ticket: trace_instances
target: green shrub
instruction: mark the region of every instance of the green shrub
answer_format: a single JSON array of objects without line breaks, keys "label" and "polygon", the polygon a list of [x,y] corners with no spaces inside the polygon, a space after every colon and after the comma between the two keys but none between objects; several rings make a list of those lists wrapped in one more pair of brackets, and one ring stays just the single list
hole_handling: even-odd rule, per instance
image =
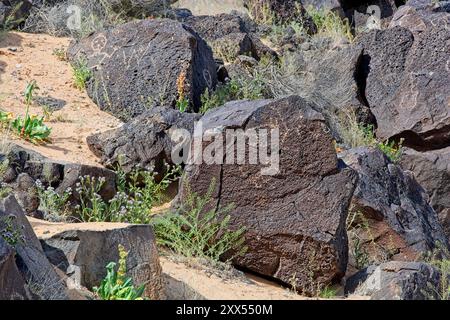
[{"label": "green shrub", "polygon": [[344,38],[352,42],[354,37],[353,36],[350,24],[347,18],[343,19],[336,13],[327,9],[318,9],[313,6],[308,6],[306,9],[308,13],[311,17],[317,27],[317,35],[328,37],[333,39]]},{"label": "green shrub", "polygon": [[319,292],[318,296],[321,298],[326,299],[331,299],[337,296],[337,290],[329,287],[328,286],[319,291],[321,292]]},{"label": "green shrub", "polygon": [[428,287],[430,291],[436,294],[431,296],[437,296],[441,300],[450,300],[450,252],[444,244],[437,243],[436,249],[425,257],[425,261],[438,270],[440,274],[440,283],[438,288],[433,287],[429,282]]},{"label": "green shrub", "polygon": [[143,285],[135,289],[132,279],[126,276],[127,269],[126,266],[126,260],[128,253],[121,244],[118,248],[119,252],[119,266],[116,272],[116,262],[111,262],[106,266],[107,274],[105,278],[102,281],[99,287],[94,287],[93,290],[96,295],[103,300],[143,300],[142,298],[145,288]]},{"label": "green shrub", "polygon": [[265,88],[263,79],[258,74],[254,74],[253,77],[237,77],[223,84],[219,84],[215,90],[211,92],[207,89],[201,97],[202,107],[201,105],[200,113],[204,114],[209,110],[223,105],[224,104],[229,101],[246,99],[251,100],[261,99],[265,97]]},{"label": "green shrub", "polygon": [[62,222],[66,221],[69,215],[69,199],[72,194],[71,188],[69,188],[61,194],[57,193],[54,188],[50,186],[45,189],[41,181],[37,180],[36,185],[40,202],[40,210],[44,212],[44,216],[45,220],[56,222]]},{"label": "green shrub", "polygon": [[381,150],[393,163],[397,163],[400,159],[402,152],[403,138],[398,142],[386,140],[387,141],[380,141],[375,137],[373,125],[366,125],[358,123],[354,112],[349,112],[339,120],[339,134],[343,142],[347,147],[354,148],[362,146],[375,147]]},{"label": "green shrub", "polygon": [[117,183],[117,194],[108,202],[103,201],[99,194],[103,187],[105,182],[103,177],[97,178],[88,176],[80,177],[80,181],[77,185],[76,190],[80,196],[80,205],[76,207],[80,218],[82,222],[123,222],[137,224],[146,224],[150,223],[151,215],[151,209],[162,202],[163,198],[163,193],[167,188],[177,177],[180,171],[180,167],[167,168],[165,175],[160,182],[156,181],[155,174],[150,172],[135,169],[128,177],[118,164],[117,171],[118,180]]},{"label": "green shrub", "polygon": [[6,243],[13,247],[23,244],[25,240],[21,230],[17,228],[14,222],[17,218],[13,215],[9,215],[9,216],[0,217],[0,237],[2,237]]},{"label": "green shrub", "polygon": [[73,75],[74,83],[75,87],[80,90],[84,90],[86,88],[86,84],[88,80],[92,77],[92,72],[90,68],[88,67],[86,59],[80,59],[74,63],[72,67],[73,71]]},{"label": "green shrub", "polygon": [[24,118],[19,116],[12,120],[12,114],[10,113],[0,112],[0,120],[2,124],[2,127],[9,127],[20,137],[33,143],[38,143],[47,142],[51,133],[51,129],[44,124],[44,117],[38,117],[30,114],[29,109],[33,101],[35,91],[39,89],[35,80],[28,83],[24,93],[24,95],[26,106],[26,113]]},{"label": "green shrub", "polygon": [[187,196],[186,200],[178,211],[165,214],[154,218],[152,224],[154,228],[158,244],[162,245],[183,256],[188,257],[204,258],[216,262],[226,253],[231,251],[236,252],[234,256],[229,258],[230,260],[237,255],[243,254],[247,248],[243,246],[245,228],[243,227],[235,231],[229,230],[230,218],[229,212],[233,206],[229,206],[222,208],[216,210],[216,206],[211,206],[211,196],[215,188],[215,182],[212,181],[208,191],[204,196],[200,196],[190,191],[189,187],[186,184],[187,192]]}]

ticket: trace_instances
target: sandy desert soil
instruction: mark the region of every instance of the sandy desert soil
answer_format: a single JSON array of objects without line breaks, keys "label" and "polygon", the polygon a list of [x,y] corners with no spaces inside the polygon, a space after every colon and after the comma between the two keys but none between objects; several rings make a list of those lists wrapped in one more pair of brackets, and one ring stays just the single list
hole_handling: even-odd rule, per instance
[{"label": "sandy desert soil", "polygon": [[59,60],[57,56],[52,53],[54,49],[66,49],[70,42],[69,38],[58,38],[45,35],[10,32],[0,42],[0,109],[19,115],[25,115],[25,107],[22,94],[28,82],[34,79],[40,88],[37,92],[35,102],[31,109],[31,114],[43,115],[43,105],[45,104],[54,109],[53,118],[61,118],[53,122],[49,122],[48,126],[52,128],[52,143],[36,146],[18,139],[15,142],[27,148],[31,148],[50,158],[57,160],[87,164],[98,165],[98,160],[90,151],[85,141],[86,137],[94,132],[106,130],[120,125],[120,121],[99,109],[90,99],[85,92],[79,90],[73,86],[73,73],[69,62]]}]

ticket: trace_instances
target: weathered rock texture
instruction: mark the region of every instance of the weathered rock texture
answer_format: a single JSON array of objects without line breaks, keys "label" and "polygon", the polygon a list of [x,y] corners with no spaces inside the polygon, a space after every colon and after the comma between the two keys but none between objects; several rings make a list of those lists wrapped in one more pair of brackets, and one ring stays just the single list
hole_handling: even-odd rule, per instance
[{"label": "weathered rock texture", "polygon": [[31,299],[31,295],[25,282],[16,264],[15,258],[15,254],[14,250],[3,238],[1,233],[4,232],[0,229],[0,300],[26,300]]},{"label": "weathered rock texture", "polygon": [[164,291],[162,287],[161,268],[159,262],[158,252],[152,228],[148,225],[132,225],[113,223],[95,223],[65,224],[44,222],[37,220],[30,220],[43,246],[45,253],[52,264],[64,272],[75,284],[89,289],[100,284],[106,273],[106,265],[110,262],[119,262],[118,245],[122,244],[129,253],[127,259],[127,271],[136,286],[145,285],[145,296],[154,299],[164,299]]},{"label": "weathered rock texture", "polygon": [[373,266],[361,271],[348,280],[346,286],[346,292],[353,293],[357,295],[370,296],[372,300],[432,300],[439,299],[440,290],[440,280],[441,276],[438,270],[422,262],[406,262],[392,261],[377,266]]},{"label": "weathered rock texture", "polygon": [[437,241],[445,247],[449,245],[436,213],[428,203],[428,197],[424,190],[414,179],[411,173],[403,171],[399,165],[392,164],[380,150],[368,148],[357,148],[344,152],[341,156],[345,163],[359,173],[359,181],[354,193],[352,201],[352,214],[360,213],[362,217],[356,217],[354,223],[363,226],[355,231],[359,241],[359,251],[365,250],[370,256],[369,262],[380,262],[394,260],[402,260],[411,261],[435,249]]},{"label": "weathered rock texture", "polygon": [[178,93],[183,92],[183,96],[191,102],[190,110],[198,110],[201,104],[200,97],[207,89],[213,89],[217,81],[216,66],[211,50],[207,45],[191,28],[176,21],[164,19],[148,19],[124,24],[105,32],[98,32],[71,45],[68,52],[70,60],[75,64],[80,59],[86,59],[89,67],[93,70],[93,75],[88,84],[87,89],[89,96],[104,110],[125,121],[135,117],[151,107],[160,106],[175,108],[176,102],[180,97]]},{"label": "weathered rock texture", "polygon": [[26,17],[27,17],[32,6],[31,2],[27,0],[2,0],[0,3],[0,27],[7,29],[14,27],[18,25],[23,22]]},{"label": "weathered rock texture", "polygon": [[[235,208],[230,212],[232,229],[246,228],[245,243],[249,250],[245,254],[234,259],[234,264],[260,274],[275,278],[286,283],[291,283],[295,277],[296,287],[306,293],[315,293],[318,285],[326,285],[342,276],[345,272],[347,261],[347,240],[345,226],[348,206],[355,186],[356,174],[350,169],[340,169],[331,136],[327,129],[322,116],[300,97],[292,96],[276,100],[238,101],[229,103],[208,113],[201,119],[204,134],[203,150],[209,155],[211,146],[221,145],[220,138],[227,129],[259,130],[279,128],[279,172],[272,176],[260,170],[268,167],[264,165],[248,164],[249,144],[253,153],[257,148],[253,142],[247,142],[245,153],[247,158],[246,164],[191,164],[186,167],[185,181],[193,192],[204,194],[214,178],[216,182],[216,190],[212,197],[213,206],[226,206],[233,203]],[[186,196],[187,190],[183,182],[181,193],[181,202]],[[275,137],[269,145],[273,148],[277,145]],[[234,141],[227,140],[227,144],[235,145]],[[272,155],[278,152],[272,148]],[[218,161],[224,160],[219,156]]]},{"label": "weathered rock texture", "polygon": [[425,29],[417,38],[410,31],[404,28],[397,27],[381,31],[373,31],[363,36],[358,42],[363,45],[366,54],[367,78],[365,90],[367,100],[372,112],[375,116],[378,123],[377,136],[381,138],[402,137],[406,139],[405,144],[414,148],[427,150],[445,147],[450,144],[450,73],[448,69],[450,46],[450,32],[443,24]]},{"label": "weathered rock texture", "polygon": [[228,60],[232,60],[240,55],[246,54],[258,59],[265,55],[276,55],[273,50],[263,44],[256,34],[252,33],[249,29],[245,21],[239,15],[231,14],[221,14],[214,16],[191,16],[180,19],[183,23],[193,28],[202,38],[208,42],[217,57]]},{"label": "weathered rock texture", "polygon": [[441,223],[448,238],[450,239],[450,147],[426,152],[420,152],[407,148],[404,149],[400,162],[401,166],[406,169],[412,171],[416,179],[427,192],[429,197],[430,204],[438,214]]},{"label": "weathered rock texture", "polygon": [[[40,243],[20,206],[13,196],[10,196],[0,202],[0,219],[4,220],[9,217],[14,217],[11,223],[14,231],[20,234],[15,236],[15,243],[14,250],[16,254],[16,265],[22,277],[22,281],[18,280],[17,285],[21,286],[25,281],[29,289],[35,297],[47,300],[59,300],[68,298],[64,280],[56,272],[45,255]],[[11,270],[17,277],[16,269]],[[6,227],[2,223],[3,233]]]},{"label": "weathered rock texture", "polygon": [[116,175],[113,171],[103,168],[80,164],[75,164],[55,161],[47,158],[34,151],[26,149],[11,143],[7,155],[0,154],[0,162],[6,161],[7,165],[5,172],[0,178],[0,182],[4,183],[6,187],[10,187],[27,215],[42,218],[43,213],[38,210],[40,203],[36,185],[37,179],[41,182],[44,188],[50,186],[56,189],[57,192],[61,194],[69,188],[73,191],[69,200],[72,206],[79,204],[79,195],[76,191],[76,185],[79,181],[80,176],[103,177],[105,182],[100,192],[100,196],[106,201],[114,197],[116,190]]},{"label": "weathered rock texture", "polygon": [[190,113],[183,113],[176,110],[164,108],[153,108],[133,120],[119,128],[105,132],[92,135],[87,138],[87,142],[92,152],[102,159],[103,164],[110,167],[114,167],[120,162],[124,170],[128,172],[137,167],[162,173],[165,170],[164,163],[173,164],[172,155],[173,148],[178,141],[172,140],[172,134],[177,130],[187,130],[187,132],[193,132],[195,121],[199,120],[199,115]]},{"label": "weathered rock texture", "polygon": [[244,5],[249,11],[251,15],[255,20],[263,22],[270,22],[265,20],[268,16],[272,15],[275,23],[287,23],[291,21],[302,21],[304,28],[311,33],[316,33],[316,27],[313,21],[304,8],[301,1],[295,0],[244,0]]},{"label": "weathered rock texture", "polygon": [[409,29],[413,34],[417,36],[424,31],[437,25],[446,25],[450,27],[450,6],[448,1],[437,2],[433,2],[426,0],[415,0],[406,2],[406,5],[400,7],[395,13],[389,25],[390,28],[397,26],[403,27]]}]

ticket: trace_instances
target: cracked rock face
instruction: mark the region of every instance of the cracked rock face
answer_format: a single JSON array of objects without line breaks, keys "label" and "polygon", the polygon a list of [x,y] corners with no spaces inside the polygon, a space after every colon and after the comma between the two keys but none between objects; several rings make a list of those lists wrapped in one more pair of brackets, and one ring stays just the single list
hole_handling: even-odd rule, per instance
[{"label": "cracked rock face", "polygon": [[106,265],[110,262],[115,262],[119,261],[118,244],[123,245],[128,252],[127,261],[127,272],[136,286],[145,285],[144,295],[152,299],[164,299],[164,294],[158,253],[152,228],[148,225],[132,225],[117,223],[85,223],[73,224],[51,223],[35,220],[31,220],[34,229],[50,262],[72,280],[75,287],[85,287],[89,289],[100,284],[102,280],[106,275]]},{"label": "cracked rock face", "polygon": [[[261,169],[268,166],[249,164],[248,160],[243,164],[190,164],[186,166],[185,181],[193,192],[205,194],[213,179],[216,183],[211,205],[223,207],[234,203],[231,213],[231,229],[246,228],[245,245],[249,247],[245,254],[234,259],[234,265],[292,284],[294,279],[297,288],[307,294],[315,294],[318,285],[325,285],[340,278],[345,273],[347,261],[347,239],[345,227],[348,206],[356,183],[356,174],[350,169],[340,169],[331,136],[322,116],[313,110],[307,102],[296,95],[276,100],[238,101],[228,103],[207,113],[201,120],[203,131],[197,127],[197,138],[200,131],[212,140],[205,140],[200,148],[206,152],[213,144],[220,145],[220,136],[227,143],[234,144],[233,140],[226,140],[225,131],[230,128],[258,132],[262,129],[279,129],[279,172],[274,175],[264,175]],[[245,152],[247,159],[256,148],[255,144],[246,139]],[[183,182],[179,197],[182,203],[188,192]],[[276,140],[272,134],[270,147],[274,146]],[[278,154],[277,149],[272,149],[271,155]],[[191,152],[196,148],[193,141]],[[217,163],[222,163],[219,155]]]},{"label": "cracked rock face", "polygon": [[399,27],[383,30],[378,30],[367,33],[358,42],[364,47],[366,58],[367,76],[366,97],[372,112],[376,118],[378,126],[377,137],[384,139],[394,137],[405,137],[405,144],[416,149],[428,150],[446,147],[450,144],[450,76],[449,68],[450,33],[446,24],[440,24],[423,30],[420,36],[415,36],[407,29]]},{"label": "cracked rock face", "polygon": [[346,284],[346,292],[366,296],[371,296],[371,300],[432,300],[439,299],[440,281],[441,276],[438,270],[425,263],[419,262],[408,262],[392,261],[376,266],[371,266],[359,272],[349,279]]},{"label": "cracked rock face", "polygon": [[400,162],[402,167],[413,172],[416,179],[426,191],[428,195],[430,204],[438,214],[441,223],[448,238],[450,239],[450,147],[442,149],[420,152],[407,148],[404,149]]},{"label": "cracked rock face", "polygon": [[182,88],[185,97],[190,103],[190,110],[198,110],[201,104],[200,98],[207,88],[211,90],[216,87],[217,79],[216,66],[211,49],[191,28],[176,21],[165,19],[147,19],[123,24],[105,32],[97,32],[71,45],[68,50],[68,56],[72,63],[76,63],[80,59],[86,59],[89,68],[93,69],[93,75],[87,86],[87,91],[89,95],[100,107],[123,121],[127,121],[141,114],[152,107],[161,106],[175,109],[179,93]]},{"label": "cracked rock face", "polygon": [[398,165],[391,163],[385,155],[379,149],[361,147],[349,150],[340,155],[347,165],[359,173],[359,180],[352,199],[352,214],[362,214],[365,221],[353,221],[357,224],[365,225],[366,222],[370,230],[370,235],[365,234],[365,228],[356,229],[357,235],[360,241],[359,245],[370,255],[371,262],[377,262],[389,260],[412,260],[435,249],[437,241],[445,248],[448,244],[444,231],[439,222],[437,214],[428,203],[428,197],[425,191],[414,178],[411,172],[405,171]]},{"label": "cracked rock face", "polygon": [[97,156],[101,158],[103,165],[114,168],[120,163],[124,172],[130,172],[134,168],[138,167],[144,169],[161,173],[165,170],[164,163],[173,164],[171,155],[173,146],[175,145],[171,135],[175,130],[187,130],[189,133],[193,131],[195,121],[199,120],[199,114],[185,113],[179,111],[166,108],[153,108],[119,128],[100,133],[97,133],[87,137],[87,143],[91,151]]}]

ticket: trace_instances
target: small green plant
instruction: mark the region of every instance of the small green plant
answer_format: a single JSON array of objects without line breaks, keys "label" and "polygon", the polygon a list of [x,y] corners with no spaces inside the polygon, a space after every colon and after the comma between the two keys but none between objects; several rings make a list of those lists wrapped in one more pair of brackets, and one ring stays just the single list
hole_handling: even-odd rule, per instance
[{"label": "small green plant", "polygon": [[53,51],[53,55],[54,55],[61,61],[67,61],[67,59],[66,50],[63,48],[55,48]]},{"label": "small green plant", "polygon": [[15,246],[23,244],[25,240],[23,235],[22,234],[21,230],[18,229],[15,224],[16,217],[14,215],[10,215],[8,216],[0,217],[0,235],[10,246],[15,247]]},{"label": "small green plant", "polygon": [[[40,143],[48,141],[49,137],[51,133],[51,129],[47,127],[44,123],[44,117],[40,118],[34,115],[30,115],[29,110],[30,107],[33,102],[34,92],[39,89],[35,80],[28,83],[26,88],[24,92],[24,96],[26,105],[26,113],[23,119],[19,116],[15,118],[12,122],[9,122],[10,127],[14,130],[17,135],[24,139],[28,140],[33,143]],[[4,115],[2,117],[2,121],[6,121]]]},{"label": "small green plant", "polygon": [[12,193],[12,188],[8,186],[4,185],[2,184],[4,183],[0,183],[0,200],[5,198]]},{"label": "small green plant", "polygon": [[105,182],[103,177],[97,178],[88,176],[80,177],[80,181],[77,185],[76,190],[80,197],[80,205],[76,208],[81,221],[86,222],[123,222],[137,224],[149,224],[151,220],[151,210],[153,206],[160,204],[163,200],[163,193],[172,182],[176,180],[180,171],[180,167],[167,168],[165,175],[158,183],[154,173],[135,169],[127,176],[119,163],[116,169],[118,178],[116,183],[118,192],[109,202],[105,202],[99,194],[103,187]]},{"label": "small green plant", "polygon": [[348,112],[339,120],[340,126],[339,133],[345,145],[352,148],[363,146],[375,147],[381,150],[393,163],[397,163],[399,161],[403,151],[403,139],[401,139],[397,142],[388,140],[382,141],[379,140],[375,137],[373,124],[366,125],[358,123],[354,112]]},{"label": "small green plant", "polygon": [[211,209],[211,197],[215,187],[215,182],[212,181],[207,192],[204,196],[200,196],[195,193],[191,192],[189,187],[186,183],[187,193],[186,199],[182,206],[178,211],[165,214],[154,218],[153,224],[158,243],[170,249],[176,253],[186,257],[204,258],[216,262],[226,253],[232,251],[236,253],[227,260],[233,259],[237,255],[244,254],[247,248],[243,245],[245,240],[244,237],[245,228],[243,227],[234,231],[229,230],[230,218],[229,212],[234,206],[230,206],[216,209],[214,205]]},{"label": "small green plant", "polygon": [[327,37],[335,39],[340,38],[345,38],[351,42],[353,41],[353,36],[350,24],[347,18],[343,19],[336,13],[327,9],[318,9],[313,6],[308,6],[306,9],[309,15],[314,22],[317,28],[317,35],[321,35]]},{"label": "small green plant", "polygon": [[44,216],[45,220],[56,222],[65,222],[69,214],[69,199],[72,194],[71,188],[69,188],[61,194],[57,193],[54,188],[50,186],[45,188],[40,180],[36,180],[36,185],[40,202],[40,210],[44,212]]},{"label": "small green plant", "polygon": [[103,187],[106,181],[104,177],[99,177],[99,178],[87,176],[80,177],[75,190],[80,196],[80,204],[76,208],[79,213],[81,221],[86,222],[101,222],[110,221],[110,216],[109,211],[107,205],[99,194]]},{"label": "small green plant", "polygon": [[265,92],[264,81],[259,75],[255,74],[250,78],[235,78],[224,84],[218,85],[215,91],[211,92],[208,89],[202,94],[201,99],[202,105],[200,111],[203,114],[209,110],[221,106],[227,102],[231,101],[244,99],[253,100],[261,99],[265,97]]},{"label": "small green plant", "polygon": [[84,90],[86,88],[86,84],[88,80],[92,77],[92,72],[90,68],[88,67],[87,60],[85,59],[80,58],[74,63],[72,67],[73,71],[73,75],[74,83],[75,87],[80,90]]},{"label": "small green plant", "polygon": [[119,264],[117,272],[116,269],[116,262],[111,262],[106,266],[107,274],[105,278],[102,281],[99,287],[94,287],[93,290],[98,297],[103,300],[143,300],[142,296],[146,287],[143,285],[136,288],[135,287],[131,278],[126,276],[127,269],[126,266],[126,261],[128,253],[122,245],[118,245],[119,255]]},{"label": "small green plant", "polygon": [[177,79],[177,86],[178,98],[176,102],[176,106],[177,108],[180,112],[184,112],[188,109],[189,105],[189,100],[186,95],[187,90],[186,85],[186,72],[184,71],[182,72],[181,72]]},{"label": "small green plant", "polygon": [[327,299],[331,299],[337,296],[337,290],[327,286],[320,290],[320,291],[318,295],[320,298]]},{"label": "small green plant", "polygon": [[435,294],[428,294],[430,299],[436,297],[441,300],[450,300],[450,253],[446,246],[441,244],[442,243],[437,243],[436,248],[434,251],[425,256],[425,261],[438,270],[440,274],[440,281],[439,288],[435,288],[431,283],[428,283],[428,289]]}]

